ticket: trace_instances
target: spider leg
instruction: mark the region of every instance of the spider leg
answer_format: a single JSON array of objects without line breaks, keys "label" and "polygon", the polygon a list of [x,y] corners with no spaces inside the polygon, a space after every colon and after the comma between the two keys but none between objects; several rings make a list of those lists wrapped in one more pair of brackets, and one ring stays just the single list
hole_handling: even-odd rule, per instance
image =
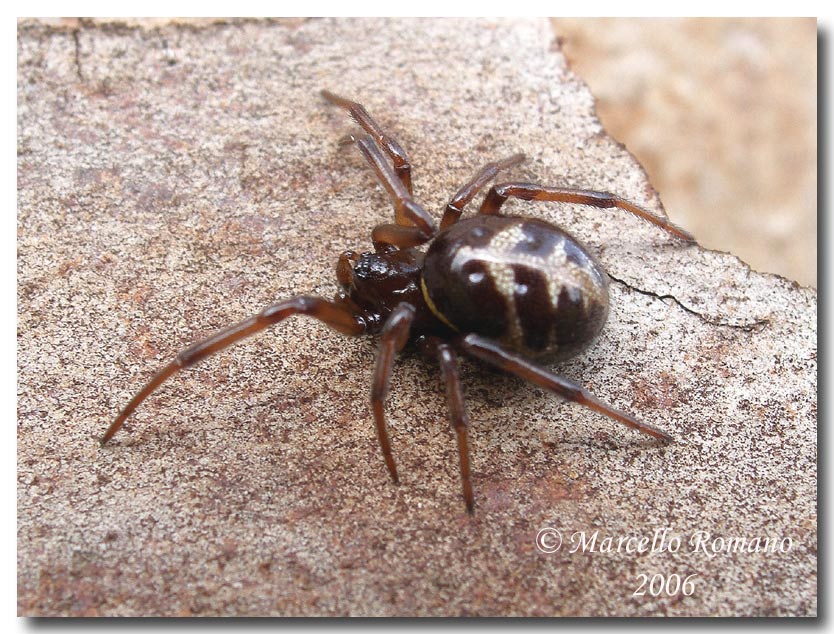
[{"label": "spider leg", "polygon": [[347,110],[356,123],[382,147],[392,160],[396,174],[408,192],[412,194],[411,166],[405,151],[395,140],[387,135],[361,104],[339,96],[325,90],[321,90],[322,96],[332,103]]},{"label": "spider leg", "polygon": [[[380,182],[390,194],[395,211],[395,225],[381,224],[372,237],[375,241],[384,242],[389,239],[393,241],[386,243],[403,248],[407,246],[415,246],[414,241],[419,240],[416,244],[421,244],[427,241],[437,233],[436,225],[430,215],[415,201],[394,172],[379,147],[369,135],[357,139],[357,145],[375,172]],[[387,227],[399,227],[399,233],[394,234]]]},{"label": "spider leg", "polygon": [[571,188],[549,187],[536,184],[519,182],[508,182],[494,185],[485,197],[480,209],[481,214],[496,214],[509,196],[525,200],[548,201],[581,204],[601,208],[617,208],[628,212],[659,227],[677,238],[689,243],[696,243],[693,236],[670,221],[616,195],[606,192]]},{"label": "spider leg", "polygon": [[404,302],[397,305],[388,318],[383,328],[375,365],[371,394],[371,403],[379,441],[387,468],[394,482],[398,484],[398,475],[391,451],[390,439],[388,435],[384,412],[384,404],[388,391],[394,356],[398,352],[402,349],[408,340],[411,328],[415,315],[415,309],[411,304]]},{"label": "spider leg", "polygon": [[386,245],[393,245],[400,249],[405,249],[421,245],[428,241],[423,231],[417,227],[407,226],[391,223],[384,223],[375,226],[372,230],[371,235],[372,244],[378,253]]},{"label": "spider leg", "polygon": [[646,424],[625,413],[611,407],[598,399],[579,385],[556,375],[516,354],[504,349],[498,344],[476,334],[469,334],[461,340],[461,346],[468,353],[512,374],[596,411],[643,433],[668,442],[673,440],[671,436],[660,430]]},{"label": "spider leg", "polygon": [[105,444],[119,429],[130,414],[167,379],[180,370],[193,365],[204,358],[289,317],[298,314],[311,316],[323,322],[332,328],[347,335],[356,336],[362,335],[366,329],[364,318],[351,310],[348,305],[310,296],[297,296],[272,305],[259,313],[232,326],[226,328],[178,353],[174,360],[163,368],[135,395],[110,426],[102,438],[100,443]]},{"label": "spider leg", "polygon": [[519,164],[525,160],[525,156],[522,152],[499,161],[487,163],[474,175],[472,179],[462,186],[446,206],[440,225],[441,230],[457,222],[461,215],[464,207],[469,203],[488,182],[495,178],[500,170],[507,169]]},{"label": "spider leg", "polygon": [[468,417],[466,413],[456,354],[452,346],[435,337],[430,337],[425,340],[428,349],[436,354],[440,367],[442,380],[445,385],[451,425],[456,433],[459,454],[460,472],[463,489],[463,494],[468,512],[472,514],[474,506],[473,490],[470,473],[470,463],[468,443]]}]

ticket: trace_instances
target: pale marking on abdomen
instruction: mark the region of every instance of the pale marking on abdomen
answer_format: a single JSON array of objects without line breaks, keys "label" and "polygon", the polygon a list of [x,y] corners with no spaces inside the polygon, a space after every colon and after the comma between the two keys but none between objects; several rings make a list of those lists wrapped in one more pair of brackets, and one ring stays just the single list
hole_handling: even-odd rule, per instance
[{"label": "pale marking on abdomen", "polygon": [[[452,271],[460,270],[468,261],[474,259],[483,262],[497,290],[506,301],[509,332],[507,337],[517,349],[525,348],[523,331],[518,315],[518,308],[516,304],[516,289],[514,266],[523,266],[544,273],[550,303],[555,311],[558,307],[560,294],[565,289],[571,298],[581,297],[584,311],[588,313],[591,296],[595,294],[596,282],[594,272],[587,267],[576,264],[568,259],[563,235],[553,243],[553,250],[546,257],[513,251],[518,244],[529,239],[518,223],[496,233],[486,245],[478,247],[464,246],[459,249],[451,263]],[[550,345],[551,331],[548,335]]]}]

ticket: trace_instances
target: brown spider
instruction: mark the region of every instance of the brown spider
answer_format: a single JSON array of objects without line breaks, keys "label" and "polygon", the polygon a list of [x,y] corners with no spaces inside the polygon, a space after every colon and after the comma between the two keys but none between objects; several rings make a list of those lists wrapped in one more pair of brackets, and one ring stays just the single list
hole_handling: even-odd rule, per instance
[{"label": "brown spider", "polygon": [[[427,212],[412,198],[411,167],[404,149],[384,132],[362,105],[322,90],[325,99],[347,110],[366,134],[354,140],[392,199],[395,223],[378,224],[372,231],[373,252],[343,252],[335,271],[343,289],[332,301],[313,296],[297,296],[278,303],[185,349],[155,375],[119,414],[100,441],[106,444],[133,411],[170,376],[208,356],[295,314],[310,316],[347,335],[381,335],[371,391],[372,410],[385,463],[394,482],[399,482],[385,422],[384,407],[394,355],[411,340],[437,358],[446,388],[451,423],[456,433],[464,498],[469,512],[474,508],[467,436],[468,423],[458,371],[457,352],[464,352],[653,437],[669,442],[671,436],[607,405],[576,384],[554,374],[527,358],[550,362],[572,357],[587,347],[602,329],[608,313],[607,275],[582,244],[562,229],[542,220],[497,215],[506,198],[571,203],[624,210],[650,222],[686,242],[695,242],[690,234],[646,210],[610,193],[514,182],[493,185],[484,198],[477,215],[460,221],[463,208],[502,170],[523,162],[522,153],[483,166],[449,201],[438,228]],[[415,247],[428,244],[425,253]]]}]

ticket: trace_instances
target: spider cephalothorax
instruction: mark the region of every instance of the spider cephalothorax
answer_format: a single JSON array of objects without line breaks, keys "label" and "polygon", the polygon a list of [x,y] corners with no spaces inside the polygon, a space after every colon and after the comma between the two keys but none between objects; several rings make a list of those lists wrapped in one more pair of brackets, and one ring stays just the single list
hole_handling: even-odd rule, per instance
[{"label": "spider cephalothorax", "polygon": [[579,386],[528,360],[562,360],[583,351],[595,338],[605,323],[608,310],[607,274],[585,247],[563,229],[541,220],[497,214],[506,198],[583,204],[601,208],[615,207],[647,220],[682,241],[693,242],[689,234],[660,217],[611,193],[510,182],[491,186],[475,216],[460,220],[464,207],[502,170],[519,164],[524,158],[521,153],[484,166],[448,203],[439,227],[411,195],[411,168],[404,150],[382,130],[361,105],[323,90],[324,98],[347,110],[366,133],[355,141],[392,198],[396,222],[377,225],[372,232],[373,252],[344,252],[337,263],[337,278],[343,289],[333,300],[310,296],[291,297],[182,351],[129,402],[106,432],[101,443],[107,442],[142,401],[173,373],[294,314],[308,315],[347,335],[381,335],[370,397],[378,438],[390,476],[398,481],[383,411],[394,355],[411,340],[437,359],[447,391],[451,422],[457,437],[464,498],[470,513],[474,503],[470,474],[466,416],[457,365],[458,351],[473,356],[658,439],[671,440],[667,434],[605,404]]}]

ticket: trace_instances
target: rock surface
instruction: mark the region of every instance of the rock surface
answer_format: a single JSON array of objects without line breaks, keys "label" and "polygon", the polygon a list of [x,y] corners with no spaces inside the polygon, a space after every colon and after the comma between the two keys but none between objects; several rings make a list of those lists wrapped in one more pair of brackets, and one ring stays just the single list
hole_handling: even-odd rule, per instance
[{"label": "rock surface", "polygon": [[[474,517],[465,513],[457,471],[457,452],[436,367],[414,354],[405,354],[396,367],[387,412],[402,483],[390,483],[377,445],[368,400],[374,342],[344,337],[310,320],[294,319],[173,378],[143,405],[105,449],[97,441],[115,414],[154,372],[188,344],[294,293],[335,293],[334,263],[341,250],[367,248],[372,226],[391,217],[391,205],[356,149],[341,141],[356,128],[318,95],[323,87],[360,100],[411,154],[418,199],[438,214],[453,191],[483,163],[523,150],[530,158],[511,178],[611,190],[661,213],[661,201],[628,151],[607,136],[595,116],[592,94],[568,69],[546,21],[315,20],[167,23],[20,23],[18,38],[18,610],[20,615],[812,615],[816,613],[816,293],[782,278],[757,273],[733,256],[678,244],[661,232],[619,212],[512,201],[505,208],[569,226],[597,255],[612,277],[610,321],[593,349],[557,369],[603,399],[673,434],[678,442],[664,447],[577,405],[472,363],[464,363],[476,501]],[[597,552],[572,552],[581,533]],[[673,595],[651,596],[663,574]],[[691,592],[675,591],[676,580],[690,576]],[[563,547],[546,554],[557,534],[560,530]]]}]

